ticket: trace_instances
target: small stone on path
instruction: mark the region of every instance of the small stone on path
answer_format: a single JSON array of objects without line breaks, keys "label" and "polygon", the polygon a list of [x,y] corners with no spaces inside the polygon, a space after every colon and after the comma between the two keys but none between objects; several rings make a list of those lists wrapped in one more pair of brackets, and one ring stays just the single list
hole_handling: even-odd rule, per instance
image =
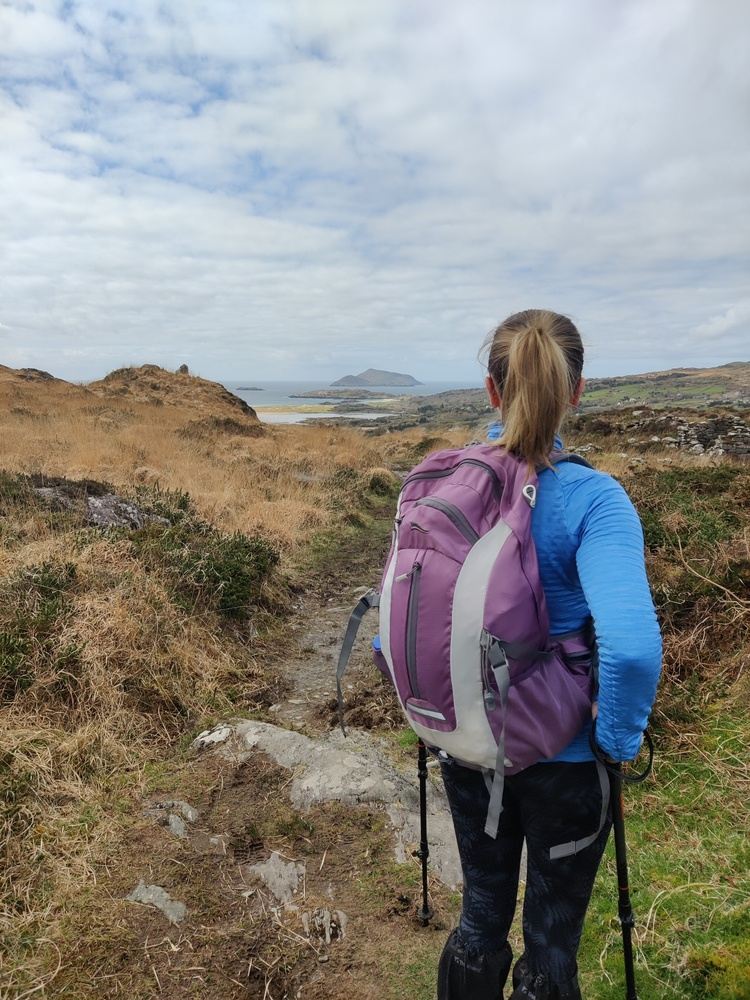
[{"label": "small stone on path", "polygon": [[153,906],[162,912],[172,924],[178,924],[185,918],[187,911],[184,903],[172,899],[165,889],[157,885],[147,885],[142,879],[136,888],[126,897],[127,901]]},{"label": "small stone on path", "polygon": [[201,748],[222,743],[226,741],[231,736],[233,731],[232,727],[225,725],[219,725],[213,729],[204,731],[197,736],[193,743],[194,748]]},{"label": "small stone on path", "polygon": [[267,861],[248,866],[247,871],[261,879],[266,886],[278,901],[285,905],[291,903],[305,869],[303,864],[284,861],[278,853],[273,852]]},{"label": "small stone on path", "polygon": [[185,821],[180,816],[175,813],[170,813],[168,821],[169,828],[174,835],[181,839],[186,839],[188,835],[187,827]]}]

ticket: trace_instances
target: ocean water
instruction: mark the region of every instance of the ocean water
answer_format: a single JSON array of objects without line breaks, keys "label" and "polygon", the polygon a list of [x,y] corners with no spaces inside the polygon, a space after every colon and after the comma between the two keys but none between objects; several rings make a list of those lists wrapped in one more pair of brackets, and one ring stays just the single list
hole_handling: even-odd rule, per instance
[{"label": "ocean water", "polygon": [[[388,414],[354,413],[336,414],[335,404],[340,401],[332,397],[329,401],[333,406],[324,413],[264,411],[265,407],[301,407],[307,405],[323,405],[327,401],[322,398],[308,399],[292,398],[296,394],[332,388],[329,382],[303,381],[249,381],[224,382],[225,387],[243,399],[256,410],[261,421],[271,423],[295,423],[310,419],[338,416],[352,420],[377,418]],[[460,382],[432,382],[417,386],[393,387],[367,387],[370,391],[393,395],[415,395],[424,396],[456,389],[478,388],[482,383]]]}]

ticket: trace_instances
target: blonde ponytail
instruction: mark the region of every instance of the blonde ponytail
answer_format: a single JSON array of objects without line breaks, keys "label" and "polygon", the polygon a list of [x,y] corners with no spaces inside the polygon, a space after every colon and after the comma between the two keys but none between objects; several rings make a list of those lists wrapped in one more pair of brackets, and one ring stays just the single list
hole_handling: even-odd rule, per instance
[{"label": "blonde ponytail", "polygon": [[583,349],[579,332],[568,318],[546,310],[529,310],[510,317],[494,331],[485,345],[488,349],[488,369],[502,399],[502,414],[504,429],[499,445],[524,458],[533,466],[548,465],[555,435],[561,426],[582,371],[583,363]]}]

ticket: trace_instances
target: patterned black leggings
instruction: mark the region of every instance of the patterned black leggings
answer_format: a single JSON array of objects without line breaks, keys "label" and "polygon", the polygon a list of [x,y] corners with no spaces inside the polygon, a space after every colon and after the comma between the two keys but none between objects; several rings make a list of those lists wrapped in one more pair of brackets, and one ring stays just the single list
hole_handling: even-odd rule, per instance
[{"label": "patterned black leggings", "polygon": [[611,811],[595,843],[573,856],[550,861],[549,847],[591,835],[599,825],[602,807],[602,791],[595,763],[539,763],[514,776],[506,776],[500,827],[496,841],[484,833],[489,796],[482,774],[452,762],[440,763],[446,791],[451,807],[464,876],[464,889],[460,933],[467,947],[480,953],[499,951],[506,941],[516,907],[523,839],[527,843],[527,875],[523,914],[523,928],[526,960],[532,974],[546,973],[551,983],[567,981],[577,973],[576,956],[595,877],[611,826]]}]

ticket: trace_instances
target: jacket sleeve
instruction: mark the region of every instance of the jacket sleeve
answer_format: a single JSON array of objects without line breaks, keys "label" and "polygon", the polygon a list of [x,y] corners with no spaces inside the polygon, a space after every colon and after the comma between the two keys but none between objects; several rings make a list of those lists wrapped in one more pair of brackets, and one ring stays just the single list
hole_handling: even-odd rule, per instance
[{"label": "jacket sleeve", "polygon": [[599,656],[599,700],[596,732],[599,745],[613,760],[631,760],[637,755],[655,696],[661,665],[662,648],[660,631],[645,571],[643,534],[640,520],[626,492],[616,481],[607,477],[591,502],[581,523],[579,545],[576,558],[580,582],[594,622]]}]

